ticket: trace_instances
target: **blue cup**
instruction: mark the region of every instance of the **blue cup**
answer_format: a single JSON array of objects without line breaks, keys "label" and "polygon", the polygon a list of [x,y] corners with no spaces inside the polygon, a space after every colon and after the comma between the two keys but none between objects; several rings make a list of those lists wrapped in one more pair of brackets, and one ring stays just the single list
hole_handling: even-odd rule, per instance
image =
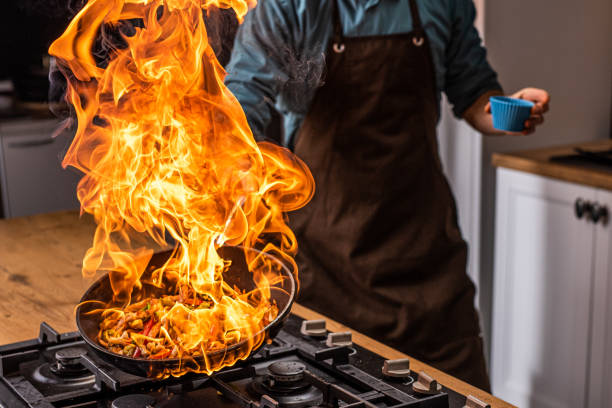
[{"label": "blue cup", "polygon": [[524,123],[530,116],[534,103],[526,100],[501,96],[493,96],[489,98],[490,102],[494,128],[505,131],[516,132],[520,132],[524,130]]}]

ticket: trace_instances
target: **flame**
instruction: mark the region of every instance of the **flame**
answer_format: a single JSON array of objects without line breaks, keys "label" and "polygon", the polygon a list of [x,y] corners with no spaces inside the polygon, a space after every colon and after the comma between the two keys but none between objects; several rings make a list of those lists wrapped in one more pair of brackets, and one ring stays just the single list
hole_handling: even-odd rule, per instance
[{"label": "flame", "polygon": [[[203,14],[214,8],[233,8],[239,21],[254,4],[248,0],[90,0],[49,49],[68,79],[67,100],[73,107],[78,121],[76,136],[63,161],[63,167],[72,166],[85,173],[76,190],[83,211],[93,215],[97,224],[92,246],[83,259],[83,275],[90,278],[101,272],[108,272],[117,307],[108,306],[105,312],[116,312],[139,301],[136,295],[143,285],[143,274],[153,253],[152,245],[144,237],[163,247],[169,235],[177,242],[172,257],[151,275],[153,285],[169,288],[167,281],[177,282],[213,299],[213,308],[201,311],[189,309],[177,303],[167,317],[179,335],[172,341],[180,343],[186,359],[190,353],[220,350],[241,342],[248,343],[239,353],[228,353],[224,358],[207,359],[203,365],[155,374],[159,376],[180,375],[189,370],[210,373],[246,357],[263,342],[262,328],[265,314],[275,311],[270,296],[270,285],[280,276],[279,265],[249,249],[256,248],[289,264],[297,279],[297,270],[293,257],[297,249],[296,237],[286,224],[285,213],[302,207],[312,198],[314,182],[306,165],[285,149],[269,143],[256,144],[240,105],[223,83],[225,72],[217,60],[207,37]],[[258,296],[223,283],[230,264],[216,252],[221,246],[243,246]],[[111,29],[115,34],[117,45],[107,50],[108,56],[102,59],[93,52],[102,31]]]}]

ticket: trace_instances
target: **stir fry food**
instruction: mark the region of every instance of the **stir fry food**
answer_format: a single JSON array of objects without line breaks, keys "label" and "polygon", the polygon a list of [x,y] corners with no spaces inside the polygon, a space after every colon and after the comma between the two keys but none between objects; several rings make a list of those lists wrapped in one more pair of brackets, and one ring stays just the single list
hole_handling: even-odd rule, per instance
[{"label": "stir fry food", "polygon": [[[113,353],[135,358],[160,359],[190,357],[196,357],[205,353],[230,346],[245,340],[256,333],[234,329],[229,332],[218,326],[233,316],[221,316],[225,309],[222,304],[216,304],[210,296],[195,293],[191,288],[185,286],[180,288],[177,295],[167,295],[157,298],[150,297],[121,309],[106,309],[102,312],[98,335],[98,342]],[[261,318],[261,330],[277,316],[278,310],[274,303],[270,305]]]}]

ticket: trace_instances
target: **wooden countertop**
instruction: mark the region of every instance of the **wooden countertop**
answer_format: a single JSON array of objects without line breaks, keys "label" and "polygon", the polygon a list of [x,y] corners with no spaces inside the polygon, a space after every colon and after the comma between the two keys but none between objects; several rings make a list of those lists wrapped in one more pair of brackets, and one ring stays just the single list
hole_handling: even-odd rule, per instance
[{"label": "wooden countertop", "polygon": [[601,151],[612,149],[612,140],[606,139],[597,141],[532,150],[509,153],[494,153],[492,159],[492,164],[497,167],[502,167],[517,170],[570,182],[581,184],[603,189],[612,190],[612,166],[608,170],[605,166],[591,165],[576,165],[549,161],[551,157],[575,154],[574,148],[579,147],[586,150]]},{"label": "wooden countertop", "polygon": [[[76,212],[62,212],[0,221],[0,326],[0,345],[37,337],[40,322],[45,321],[60,332],[75,331],[74,308],[90,283],[81,277],[81,266],[83,255],[91,244],[94,228],[93,220],[87,216],[80,218]],[[495,408],[511,408],[509,404],[442,372],[411,358],[411,368],[416,371],[424,370],[442,384],[464,395],[473,395]],[[354,343],[372,350],[389,359],[410,357],[352,330]],[[318,319],[322,316],[296,303],[292,310],[294,314],[307,319]],[[346,331],[350,329],[327,318],[328,329],[332,331]]]}]

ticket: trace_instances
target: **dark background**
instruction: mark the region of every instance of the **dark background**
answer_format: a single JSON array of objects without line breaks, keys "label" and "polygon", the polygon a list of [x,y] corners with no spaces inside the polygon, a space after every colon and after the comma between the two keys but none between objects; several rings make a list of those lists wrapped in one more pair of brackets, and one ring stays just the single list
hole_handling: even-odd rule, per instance
[{"label": "dark background", "polygon": [[[0,12],[0,79],[10,79],[14,82],[16,99],[23,101],[47,101],[49,97],[49,61],[47,51],[51,43],[62,34],[72,18],[85,4],[87,0],[3,0],[3,6]],[[210,10],[204,15],[211,44],[223,66],[228,62],[234,38],[238,25],[232,10]]]},{"label": "dark background", "polygon": [[48,90],[48,62],[47,51],[52,41],[62,33],[72,17],[84,3],[82,0],[4,0],[0,18],[0,50],[1,54],[0,73],[0,78],[5,79],[10,78],[14,82],[16,95],[20,100],[31,101],[46,101]]}]

